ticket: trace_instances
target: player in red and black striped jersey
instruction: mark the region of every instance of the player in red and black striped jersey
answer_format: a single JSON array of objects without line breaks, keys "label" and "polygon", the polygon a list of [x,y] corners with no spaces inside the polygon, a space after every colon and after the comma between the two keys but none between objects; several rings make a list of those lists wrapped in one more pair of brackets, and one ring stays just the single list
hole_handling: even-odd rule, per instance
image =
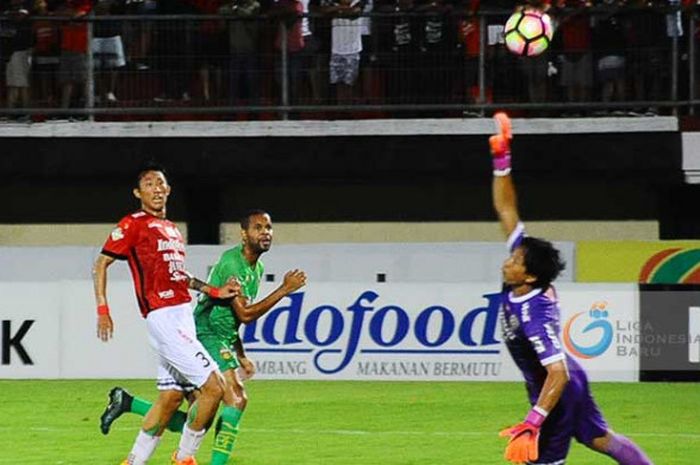
[{"label": "player in red and black striped jersey", "polygon": [[176,225],[168,220],[141,210],[124,217],[110,235],[103,247],[102,254],[116,259],[127,260],[133,279],[137,298],[141,313],[145,318],[149,312],[163,307],[190,302],[189,285],[189,276],[184,269],[185,247],[182,236]]},{"label": "player in red and black striped jersey", "polygon": [[171,190],[164,170],[157,166],[148,166],[139,172],[137,184],[132,193],[141,203],[141,210],[122,219],[110,235],[95,263],[93,273],[98,316],[97,337],[107,342],[112,336],[114,327],[106,297],[107,268],[118,259],[126,259],[129,264],[141,313],[146,321],[151,345],[159,359],[157,384],[160,393],[157,401],[147,414],[129,456],[122,465],[144,465],[152,455],[169,420],[182,401],[186,392],[200,390],[195,409],[191,407],[187,423],[183,429],[179,447],[173,456],[173,464],[196,465],[194,457],[206,432],[206,426],[214,416],[223,395],[224,383],[216,364],[196,337],[189,288],[205,293],[214,299],[229,300],[240,294],[240,285],[232,280],[218,288],[210,286],[188,274],[185,268],[185,248],[182,236],[175,224],[166,219],[166,203]]}]

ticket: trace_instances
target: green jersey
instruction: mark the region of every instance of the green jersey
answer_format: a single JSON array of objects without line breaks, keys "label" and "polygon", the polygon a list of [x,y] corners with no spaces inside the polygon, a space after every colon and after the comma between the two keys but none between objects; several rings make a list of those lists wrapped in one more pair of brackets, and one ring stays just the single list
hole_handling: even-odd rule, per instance
[{"label": "green jersey", "polygon": [[[264,264],[259,260],[253,268],[243,255],[242,244],[224,252],[211,271],[208,280],[209,286],[222,287],[231,277],[236,278],[241,285],[241,290],[245,297],[251,301],[255,299],[258,293],[261,278],[264,272]],[[215,305],[213,300],[202,293],[194,311],[194,315],[198,338],[216,338],[230,345],[238,338],[238,328],[240,323],[231,307],[227,306]]]}]

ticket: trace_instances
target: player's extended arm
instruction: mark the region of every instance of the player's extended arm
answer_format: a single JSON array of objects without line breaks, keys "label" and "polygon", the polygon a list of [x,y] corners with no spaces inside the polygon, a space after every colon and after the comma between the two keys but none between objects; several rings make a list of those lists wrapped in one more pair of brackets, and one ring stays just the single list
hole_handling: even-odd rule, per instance
[{"label": "player's extended arm", "polygon": [[95,261],[92,271],[94,290],[97,308],[97,337],[103,341],[107,341],[113,336],[113,322],[111,318],[106,296],[107,274],[107,269],[115,260],[115,258],[100,253]]},{"label": "player's extended arm", "polygon": [[510,143],[512,139],[512,132],[510,119],[505,113],[499,112],[494,115],[494,121],[496,125],[496,133],[489,140],[493,164],[493,173],[492,190],[493,206],[501,224],[502,229],[508,238],[519,222],[519,216],[517,208],[517,198],[515,188],[510,174],[511,170],[511,160]]},{"label": "player's extended arm", "polygon": [[248,300],[240,296],[234,299],[233,304],[234,311],[239,321],[243,323],[248,323],[257,319],[272,308],[278,302],[284,297],[304,286],[306,282],[306,276],[303,271],[296,269],[286,273],[282,284],[268,295],[257,303],[250,304]]},{"label": "player's extended arm", "polygon": [[188,284],[189,288],[206,294],[215,299],[229,299],[240,295],[241,285],[234,279],[228,280],[224,286],[218,288],[210,285],[200,280],[193,276],[189,276]]},{"label": "player's extended arm", "polygon": [[506,447],[505,458],[513,463],[523,463],[538,460],[538,440],[541,427],[547,416],[557,404],[569,379],[568,369],[565,361],[557,361],[546,366],[547,376],[535,406],[529,412],[524,421],[514,426],[501,431],[500,436],[509,437],[509,442]]},{"label": "player's extended arm", "polygon": [[557,361],[546,366],[547,375],[544,384],[537,401],[536,407],[547,412],[551,412],[558,402],[569,380],[569,375],[566,363],[565,361]]}]

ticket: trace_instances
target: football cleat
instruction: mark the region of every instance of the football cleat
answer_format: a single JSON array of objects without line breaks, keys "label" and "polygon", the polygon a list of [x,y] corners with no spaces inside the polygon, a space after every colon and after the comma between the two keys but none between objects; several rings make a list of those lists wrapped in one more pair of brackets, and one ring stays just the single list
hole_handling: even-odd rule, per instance
[{"label": "football cleat", "polygon": [[109,401],[105,409],[100,418],[100,429],[103,434],[107,435],[113,422],[117,419],[124,413],[130,410],[128,404],[133,398],[127,391],[119,387],[114,387],[109,393],[108,397]]},{"label": "football cleat", "polygon": [[185,457],[187,458],[181,460],[177,460],[177,451],[175,451],[172,456],[171,461],[171,465],[198,465],[196,460],[193,456]]}]

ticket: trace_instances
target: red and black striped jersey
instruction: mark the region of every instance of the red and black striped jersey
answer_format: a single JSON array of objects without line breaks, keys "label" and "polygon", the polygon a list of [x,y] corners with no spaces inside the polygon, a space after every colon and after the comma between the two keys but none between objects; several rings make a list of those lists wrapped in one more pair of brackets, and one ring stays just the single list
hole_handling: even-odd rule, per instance
[{"label": "red and black striped jersey", "polygon": [[159,218],[142,211],[138,211],[123,218],[112,232],[103,246],[102,253],[117,259],[127,260],[130,268],[141,313],[145,317],[151,311],[164,307],[185,303],[191,300],[188,283],[189,276],[185,268],[185,245],[181,234],[176,225],[168,220]]}]

